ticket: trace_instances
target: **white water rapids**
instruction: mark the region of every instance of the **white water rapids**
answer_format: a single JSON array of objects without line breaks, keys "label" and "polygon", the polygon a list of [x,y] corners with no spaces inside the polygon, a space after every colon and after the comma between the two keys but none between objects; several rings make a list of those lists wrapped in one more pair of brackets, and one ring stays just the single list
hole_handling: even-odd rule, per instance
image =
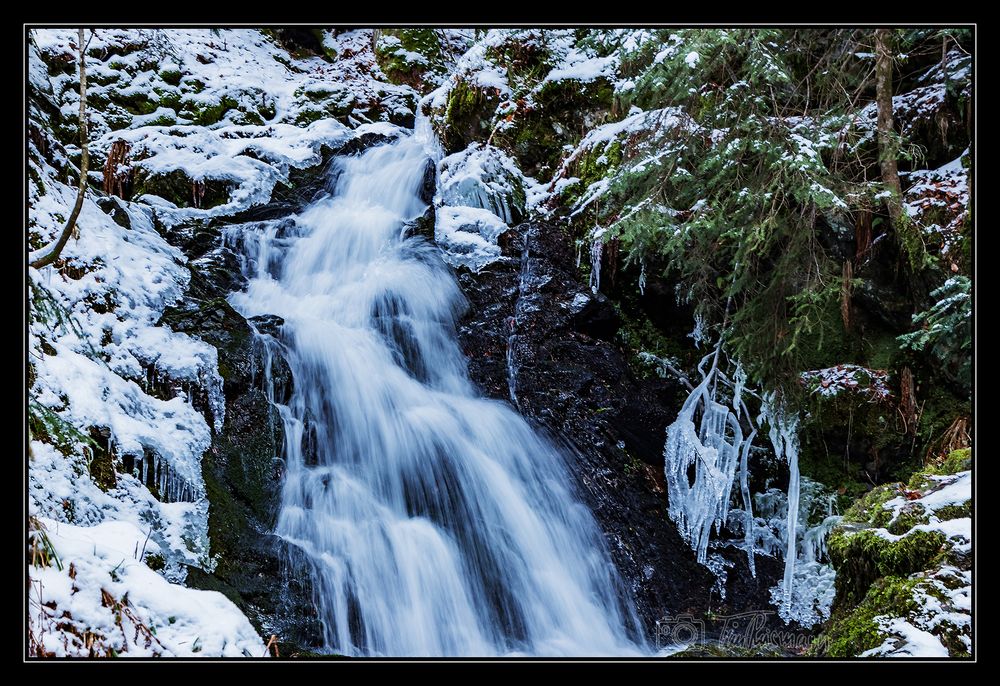
[{"label": "white water rapids", "polygon": [[310,562],[317,609],[324,627],[324,650],[337,654],[391,656],[598,655],[647,653],[634,611],[590,511],[572,494],[572,477],[562,454],[539,436],[506,404],[481,398],[467,376],[465,360],[455,338],[455,320],[464,303],[454,277],[435,246],[421,237],[402,237],[401,225],[426,209],[418,195],[426,160],[434,155],[426,122],[420,121],[417,133],[334,162],[331,174],[332,193],[297,214],[292,230],[275,223],[240,229],[250,286],[231,300],[244,315],[275,314],[285,319],[281,335],[294,378],[295,391],[284,414],[286,472],[276,533],[301,548]]}]

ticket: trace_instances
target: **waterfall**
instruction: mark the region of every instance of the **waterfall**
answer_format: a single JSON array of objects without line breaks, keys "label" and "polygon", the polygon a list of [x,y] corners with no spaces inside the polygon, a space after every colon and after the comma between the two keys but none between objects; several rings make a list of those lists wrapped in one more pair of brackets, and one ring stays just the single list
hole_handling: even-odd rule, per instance
[{"label": "waterfall", "polygon": [[634,609],[591,513],[573,494],[573,479],[563,454],[534,432],[508,404],[481,398],[468,378],[465,360],[455,338],[455,321],[465,302],[437,247],[420,236],[403,237],[400,226],[426,209],[417,194],[427,158],[433,157],[428,122],[419,119],[416,133],[352,156],[337,158],[330,172],[334,190],[288,221],[235,227],[249,280],[247,289],[230,297],[243,315],[275,314],[285,319],[280,335],[295,381],[292,397],[284,408],[286,469],[276,533],[302,550],[309,562],[326,652],[350,655],[393,656],[642,654],[647,651]]}]

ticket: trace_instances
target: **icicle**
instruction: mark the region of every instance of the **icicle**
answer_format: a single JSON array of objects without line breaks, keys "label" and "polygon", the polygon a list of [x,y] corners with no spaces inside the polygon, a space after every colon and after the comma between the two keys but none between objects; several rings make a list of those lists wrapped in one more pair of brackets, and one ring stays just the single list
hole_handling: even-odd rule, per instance
[{"label": "icicle", "polygon": [[707,340],[707,335],[705,329],[705,323],[704,318],[697,314],[694,316],[695,324],[693,330],[688,336],[692,339],[696,348],[701,348],[701,344]]},{"label": "icicle", "polygon": [[638,286],[640,293],[640,295],[644,295],[644,291],[646,286],[646,265],[644,259],[641,263],[641,268],[639,277],[638,282]]},{"label": "icicle", "polygon": [[783,583],[783,608],[786,614],[790,610],[797,553],[796,545],[800,488],[798,461],[797,417],[788,415],[772,393],[764,397],[762,404],[761,423],[766,420],[769,425],[769,437],[777,457],[787,462],[789,466],[789,482],[787,498],[786,538],[785,565]]},{"label": "icicle", "polygon": [[509,331],[506,354],[506,360],[509,396],[515,407],[520,408],[516,392],[517,382],[517,362],[515,352],[515,346],[518,340],[517,327],[517,317],[522,312],[523,302],[523,296],[530,281],[530,232],[526,232],[524,238],[524,245],[521,258],[521,268],[519,276],[518,293],[513,315],[507,319]]},{"label": "icicle", "polygon": [[798,448],[796,443],[788,444],[788,435],[785,436],[786,444],[785,449],[789,463],[790,477],[788,495],[788,514],[787,521],[788,537],[785,560],[784,579],[785,602],[790,606],[792,597],[792,589],[797,555],[796,538],[798,522],[798,511],[800,490],[800,481],[798,463]]},{"label": "icicle", "polygon": [[752,577],[756,577],[754,549],[754,520],[751,496],[749,490],[749,473],[748,460],[753,441],[757,434],[758,429],[754,428],[744,443],[740,452],[740,480],[741,492],[745,510],[745,548],[748,558],[748,564]]},{"label": "icicle", "polygon": [[[591,244],[590,255],[592,269],[590,279],[590,285],[593,293],[597,293],[600,289],[601,264],[603,255],[603,243],[600,237],[596,237]],[[598,235],[604,234],[602,230]]]}]

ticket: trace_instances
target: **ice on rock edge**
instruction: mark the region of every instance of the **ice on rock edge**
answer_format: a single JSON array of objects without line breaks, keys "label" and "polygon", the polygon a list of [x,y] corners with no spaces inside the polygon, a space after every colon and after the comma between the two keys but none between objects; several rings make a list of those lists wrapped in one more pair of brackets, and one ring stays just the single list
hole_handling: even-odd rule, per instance
[{"label": "ice on rock edge", "polygon": [[442,249],[445,260],[454,267],[464,266],[476,272],[502,256],[496,239],[525,211],[523,198],[527,182],[512,159],[502,151],[491,146],[474,144],[467,149],[444,158],[439,162],[439,184],[435,199],[435,240]]}]

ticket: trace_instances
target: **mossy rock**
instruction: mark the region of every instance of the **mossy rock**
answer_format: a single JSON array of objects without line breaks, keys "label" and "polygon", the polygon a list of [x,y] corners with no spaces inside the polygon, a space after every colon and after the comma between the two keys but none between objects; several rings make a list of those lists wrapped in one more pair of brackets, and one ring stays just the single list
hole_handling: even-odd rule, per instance
[{"label": "mossy rock", "polygon": [[[363,106],[353,98],[351,93],[344,89],[335,87],[329,89],[297,90],[295,95],[299,103],[299,107],[293,122],[296,126],[307,126],[311,123],[320,119],[333,118],[349,126],[349,119],[356,109],[364,109],[368,105]],[[275,115],[271,112],[271,119]]]},{"label": "mossy rock", "polygon": [[911,502],[904,505],[896,516],[886,527],[891,534],[898,535],[903,535],[915,526],[929,523],[929,516],[922,504],[918,502]]},{"label": "mossy rock", "polygon": [[111,434],[110,430],[105,427],[92,427],[88,430],[88,434],[91,439],[91,457],[88,469],[91,477],[101,490],[108,491],[116,487],[117,483],[116,466],[114,455],[107,450]]},{"label": "mossy rock", "polygon": [[964,448],[952,451],[941,463],[933,465],[929,468],[930,473],[937,475],[952,475],[964,471],[970,470],[972,466],[971,448]]},{"label": "mossy rock", "polygon": [[208,105],[189,99],[182,101],[181,113],[190,119],[194,125],[209,126],[220,122],[229,111],[238,107],[238,102],[227,95],[222,97],[218,103]]},{"label": "mossy rock", "polygon": [[899,540],[891,541],[871,529],[854,531],[846,527],[839,527],[831,534],[828,545],[831,560],[837,572],[835,584],[836,590],[834,609],[854,606],[861,602],[871,585],[880,577],[891,576],[904,576],[927,569],[942,552],[946,539],[941,532],[920,530],[912,531]]},{"label": "mossy rock", "polygon": [[873,488],[850,506],[843,516],[843,523],[858,523],[871,526],[882,527],[887,525],[891,516],[891,512],[883,507],[885,503],[899,495],[900,484],[894,483],[880,486]]},{"label": "mossy rock", "polygon": [[971,518],[972,514],[972,503],[971,499],[961,504],[949,505],[942,507],[935,511],[935,516],[941,521],[945,521],[962,518]]},{"label": "mossy rock", "polygon": [[487,140],[492,128],[493,118],[499,103],[499,96],[494,89],[480,87],[460,78],[449,93],[444,111],[435,118],[438,132],[448,154],[460,151],[474,142]]},{"label": "mossy rock", "polygon": [[159,72],[159,76],[164,82],[174,86],[179,86],[182,80],[183,74],[180,70],[172,69],[164,69]]},{"label": "mossy rock", "polygon": [[568,147],[575,146],[587,131],[611,118],[613,98],[613,83],[602,77],[587,82],[571,79],[545,81],[529,97],[534,102],[514,112],[509,124],[495,134],[495,144],[511,153],[518,161],[522,169],[529,175],[551,175],[558,167]]},{"label": "mossy rock", "polygon": [[[195,207],[195,191],[194,182],[181,169],[163,174],[151,174],[142,167],[137,167],[133,181],[134,196],[138,197],[144,194],[155,195],[171,202],[180,207]],[[210,179],[202,180],[204,192],[200,202],[201,210],[228,203],[231,184],[225,181]]]},{"label": "mossy rock", "polygon": [[150,114],[156,111],[159,106],[158,100],[151,98],[148,93],[141,92],[126,95],[113,90],[111,99],[133,115],[141,115]]},{"label": "mossy rock", "polygon": [[[376,60],[390,82],[410,86],[422,93],[427,92],[433,84],[426,76],[431,72],[443,77],[445,70],[441,60],[441,45],[438,30],[414,28],[412,29],[384,29],[382,38],[376,48]],[[423,59],[415,60],[410,56],[415,53]]]},{"label": "mossy rock", "polygon": [[918,580],[899,576],[889,576],[877,580],[867,590],[862,600],[853,608],[835,613],[823,631],[814,641],[809,651],[810,655],[835,658],[855,657],[882,644],[887,637],[874,619],[884,615],[901,617],[917,609],[914,592]]}]

